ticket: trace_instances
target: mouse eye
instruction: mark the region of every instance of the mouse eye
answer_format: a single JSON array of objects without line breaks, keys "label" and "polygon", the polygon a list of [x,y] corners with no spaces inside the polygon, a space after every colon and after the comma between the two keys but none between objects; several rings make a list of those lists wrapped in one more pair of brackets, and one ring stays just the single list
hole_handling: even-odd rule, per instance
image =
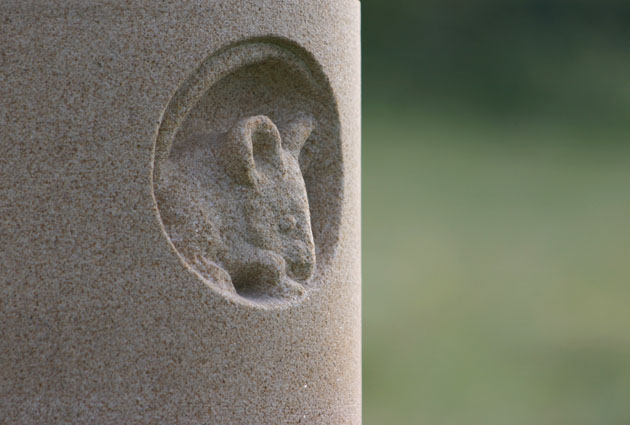
[{"label": "mouse eye", "polygon": [[296,220],[294,216],[292,215],[287,215],[281,220],[280,225],[280,229],[283,231],[288,231],[296,227]]}]

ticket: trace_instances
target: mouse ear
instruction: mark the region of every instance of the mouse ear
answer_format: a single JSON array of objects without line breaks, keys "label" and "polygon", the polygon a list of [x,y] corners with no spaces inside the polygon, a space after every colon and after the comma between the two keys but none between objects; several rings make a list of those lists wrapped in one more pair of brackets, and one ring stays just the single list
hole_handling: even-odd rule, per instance
[{"label": "mouse ear", "polygon": [[313,116],[307,113],[302,113],[297,116],[284,128],[283,135],[284,135],[282,143],[284,149],[290,152],[296,159],[299,158],[300,152],[305,143],[308,139],[314,128],[315,122]]},{"label": "mouse ear", "polygon": [[260,177],[258,171],[262,171],[270,167],[281,172],[284,170],[284,162],[280,151],[281,145],[281,139],[278,129],[268,117],[260,115],[243,119],[237,122],[221,139],[215,147],[215,155],[227,173],[237,182],[244,185],[255,185]]}]

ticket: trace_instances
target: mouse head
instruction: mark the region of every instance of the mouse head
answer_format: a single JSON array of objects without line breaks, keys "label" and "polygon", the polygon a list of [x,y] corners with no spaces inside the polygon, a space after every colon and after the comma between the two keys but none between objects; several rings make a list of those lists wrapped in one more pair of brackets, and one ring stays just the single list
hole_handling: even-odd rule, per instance
[{"label": "mouse head", "polygon": [[313,273],[315,262],[315,251],[310,219],[309,207],[305,185],[298,161],[301,149],[313,130],[314,122],[311,116],[303,114],[298,116],[282,129],[283,137],[273,122],[267,116],[255,116],[240,120],[225,134],[221,143],[216,145],[216,156],[218,161],[243,194],[243,208],[244,220],[247,224],[246,238],[248,243],[258,248],[273,251],[285,260],[287,277],[300,281],[307,281]]}]

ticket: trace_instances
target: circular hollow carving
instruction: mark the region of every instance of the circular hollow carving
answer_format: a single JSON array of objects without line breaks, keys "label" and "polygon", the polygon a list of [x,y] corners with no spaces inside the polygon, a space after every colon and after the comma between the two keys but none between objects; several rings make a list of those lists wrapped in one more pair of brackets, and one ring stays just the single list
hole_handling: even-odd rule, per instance
[{"label": "circular hollow carving", "polygon": [[318,64],[300,48],[280,40],[253,40],[223,49],[205,60],[178,90],[165,111],[155,144],[153,178],[154,194],[165,233],[186,265],[209,285],[227,297],[250,305],[275,306],[298,301],[311,289],[317,286],[334,253],[338,235],[343,182],[338,114],[329,84]]}]

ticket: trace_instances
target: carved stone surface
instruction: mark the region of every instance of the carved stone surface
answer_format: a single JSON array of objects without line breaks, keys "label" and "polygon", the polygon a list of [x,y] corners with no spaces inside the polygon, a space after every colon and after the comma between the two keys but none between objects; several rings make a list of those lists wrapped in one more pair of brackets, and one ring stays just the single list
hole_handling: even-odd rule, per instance
[{"label": "carved stone surface", "polygon": [[201,135],[171,151],[168,162],[163,165],[156,192],[163,222],[174,244],[199,273],[211,283],[232,292],[256,299],[265,296],[293,297],[301,293],[301,287],[295,283],[307,281],[312,275],[315,265],[315,254],[306,189],[298,161],[301,146],[310,134],[313,123],[311,116],[299,117],[292,124],[297,137],[286,136],[282,140],[279,130],[268,117],[262,115],[241,119],[228,132],[217,135]]},{"label": "carved stone surface", "polygon": [[[316,255],[309,204],[310,196],[318,230],[325,227],[329,233],[326,238],[319,232],[317,240],[320,253],[336,243],[341,187],[341,162],[339,152],[339,127],[334,99],[324,76],[313,60],[297,46],[270,37],[242,42],[224,49],[206,59],[176,93],[165,113],[158,135],[154,168],[155,195],[164,227],[173,244],[189,266],[209,284],[238,301],[248,301],[270,306],[298,300],[303,296],[316,267]],[[327,211],[322,211],[322,202],[327,204]],[[304,179],[310,181],[308,192]],[[327,185],[324,177],[331,179]]]},{"label": "carved stone surface", "polygon": [[73,423],[282,424],[359,424],[361,419],[360,246],[360,113],[359,2],[355,0],[217,0],[127,1],[7,0],[0,2],[0,423],[38,424]]}]

